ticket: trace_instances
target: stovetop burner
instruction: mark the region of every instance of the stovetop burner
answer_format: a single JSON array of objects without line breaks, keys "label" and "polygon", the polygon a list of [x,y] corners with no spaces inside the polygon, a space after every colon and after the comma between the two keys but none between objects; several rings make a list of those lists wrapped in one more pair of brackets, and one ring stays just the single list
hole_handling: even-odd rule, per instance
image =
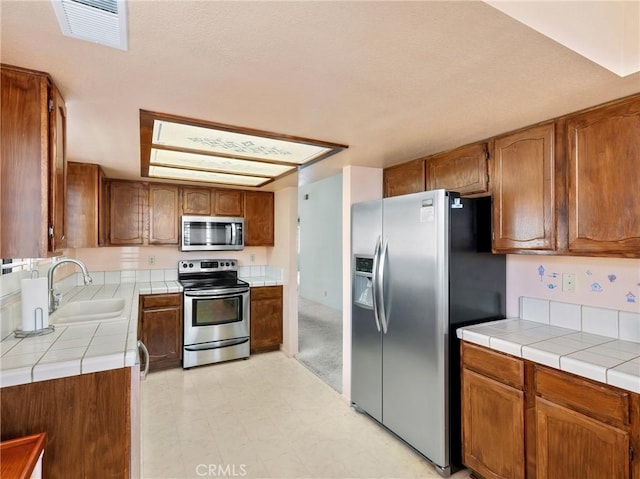
[{"label": "stovetop burner", "polygon": [[197,290],[226,288],[249,287],[248,283],[239,279],[237,275],[237,261],[230,259],[200,259],[196,260],[180,260],[178,267],[178,280],[183,286],[184,290]]},{"label": "stovetop burner", "polygon": [[212,279],[179,279],[180,282],[185,290],[204,289],[211,289],[245,287],[249,287],[249,283],[239,279],[223,278],[214,278]]}]

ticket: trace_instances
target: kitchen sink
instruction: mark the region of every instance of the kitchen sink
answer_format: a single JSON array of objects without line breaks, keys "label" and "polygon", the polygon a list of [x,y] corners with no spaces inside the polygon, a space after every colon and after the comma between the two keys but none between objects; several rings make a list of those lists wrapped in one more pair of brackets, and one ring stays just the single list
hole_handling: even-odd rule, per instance
[{"label": "kitchen sink", "polygon": [[78,301],[72,301],[62,306],[51,315],[50,321],[53,324],[62,326],[66,325],[83,324],[109,321],[124,320],[123,313],[126,301],[122,298],[110,298],[106,299],[102,299]]}]

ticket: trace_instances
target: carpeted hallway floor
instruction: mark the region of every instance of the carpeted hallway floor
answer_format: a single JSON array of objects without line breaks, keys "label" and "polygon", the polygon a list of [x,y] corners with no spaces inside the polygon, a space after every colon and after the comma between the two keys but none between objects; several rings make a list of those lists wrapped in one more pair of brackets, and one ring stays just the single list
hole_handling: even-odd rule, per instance
[{"label": "carpeted hallway floor", "polygon": [[300,297],[298,301],[298,328],[299,350],[297,359],[306,367],[337,391],[342,393],[342,312]]}]

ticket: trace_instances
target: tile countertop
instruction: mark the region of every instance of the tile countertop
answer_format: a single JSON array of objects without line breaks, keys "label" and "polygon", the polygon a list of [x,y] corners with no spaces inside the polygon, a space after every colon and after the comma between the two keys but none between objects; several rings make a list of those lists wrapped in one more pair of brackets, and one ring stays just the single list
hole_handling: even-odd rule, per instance
[{"label": "tile countertop", "polygon": [[457,329],[457,338],[551,367],[640,394],[640,343],[618,339],[532,321],[517,319],[505,319]]},{"label": "tile countertop", "polygon": [[[62,305],[68,302],[110,298],[124,298],[126,302],[123,319],[68,326],[58,326],[53,333],[41,336],[19,339],[12,334],[0,341],[0,387],[4,387],[125,367],[134,366],[138,356],[137,345],[138,295],[182,292],[182,286],[175,280],[162,281],[124,282],[74,287],[64,293]],[[268,276],[240,276],[253,287],[276,285],[283,284],[281,279]]]},{"label": "tile countertop", "polygon": [[[125,367],[132,367],[138,358],[137,345],[138,294],[181,292],[183,287],[176,281],[162,281],[160,282],[102,284],[74,287],[64,293],[62,305],[67,302],[111,298],[124,298],[126,302],[124,311],[121,319],[68,326],[57,326],[54,332],[46,335],[17,339],[13,334],[0,341],[0,386],[4,387]],[[55,326],[54,315],[49,322]]]}]

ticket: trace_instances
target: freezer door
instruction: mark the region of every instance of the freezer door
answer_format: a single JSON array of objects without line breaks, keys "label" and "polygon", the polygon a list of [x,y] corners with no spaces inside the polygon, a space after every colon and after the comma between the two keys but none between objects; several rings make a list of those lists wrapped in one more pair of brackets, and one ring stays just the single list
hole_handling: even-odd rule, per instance
[{"label": "freezer door", "polygon": [[384,278],[384,299],[388,330],[383,337],[383,424],[439,466],[446,469],[449,465],[449,458],[446,413],[446,363],[448,310],[447,306],[448,288],[448,200],[443,189],[385,199],[383,207],[383,236],[387,246],[381,268]]},{"label": "freezer door", "polygon": [[381,334],[378,330],[373,308],[356,304],[356,283],[354,258],[359,255],[366,256],[374,256],[376,244],[380,237],[382,226],[382,200],[355,204],[352,208],[352,319],[351,400],[359,408],[365,411],[378,421],[382,421],[382,345]]}]

